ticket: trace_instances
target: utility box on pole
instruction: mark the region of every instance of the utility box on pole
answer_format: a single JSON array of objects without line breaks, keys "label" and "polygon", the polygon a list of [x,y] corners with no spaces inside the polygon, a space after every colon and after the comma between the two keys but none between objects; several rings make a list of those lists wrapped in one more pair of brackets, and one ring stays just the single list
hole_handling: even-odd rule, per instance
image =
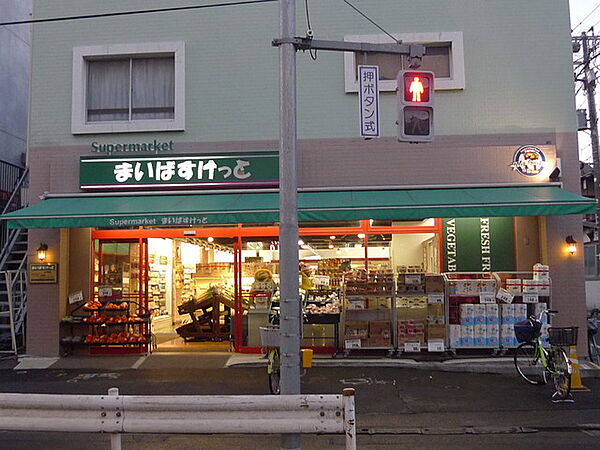
[{"label": "utility box on pole", "polygon": [[397,123],[398,127],[398,141],[417,143],[420,142],[432,142],[434,135],[434,73],[429,71],[409,70],[403,70],[398,73],[397,80],[398,117]]}]

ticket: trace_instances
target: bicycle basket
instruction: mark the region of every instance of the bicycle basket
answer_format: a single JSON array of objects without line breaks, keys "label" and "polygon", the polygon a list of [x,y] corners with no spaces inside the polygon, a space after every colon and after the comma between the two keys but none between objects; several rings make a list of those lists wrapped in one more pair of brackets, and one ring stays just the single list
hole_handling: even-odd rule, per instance
[{"label": "bicycle basket", "polygon": [[550,327],[549,330],[549,342],[551,345],[567,347],[577,345],[577,335],[578,327]]},{"label": "bicycle basket", "polygon": [[536,320],[528,319],[529,320],[522,321],[515,323],[514,328],[516,338],[518,342],[527,342],[532,341],[537,338],[540,334],[541,327],[542,323]]},{"label": "bicycle basket", "polygon": [[279,327],[259,327],[261,342],[262,347],[280,347],[280,331]]}]

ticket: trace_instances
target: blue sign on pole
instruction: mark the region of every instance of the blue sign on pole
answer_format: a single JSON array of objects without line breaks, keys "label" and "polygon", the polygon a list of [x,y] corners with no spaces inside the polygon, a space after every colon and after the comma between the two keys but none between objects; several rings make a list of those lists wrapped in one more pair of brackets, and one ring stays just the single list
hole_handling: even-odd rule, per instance
[{"label": "blue sign on pole", "polygon": [[359,65],[358,70],[360,110],[361,134],[362,137],[371,138],[380,136],[379,115],[379,87],[378,89],[379,73],[378,66],[371,66]]}]

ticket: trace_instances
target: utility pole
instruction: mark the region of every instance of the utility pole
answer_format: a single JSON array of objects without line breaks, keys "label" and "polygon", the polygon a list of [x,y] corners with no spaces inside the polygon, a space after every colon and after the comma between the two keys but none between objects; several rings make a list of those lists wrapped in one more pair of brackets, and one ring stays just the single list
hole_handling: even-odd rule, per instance
[{"label": "utility pole", "polygon": [[[583,82],[588,102],[589,122],[589,127],[591,135],[591,142],[593,158],[594,190],[596,199],[600,198],[600,162],[599,149],[598,126],[597,114],[595,98],[595,92],[596,80],[595,71],[590,67],[591,57],[591,52],[589,46],[588,38],[585,32],[582,32],[581,36],[583,52],[583,57],[584,73]],[[600,225],[600,203],[596,204],[596,226]]]},{"label": "utility pole", "polygon": [[[297,165],[296,73],[296,49],[292,42],[279,45],[280,65],[280,133],[279,166],[280,187],[279,192],[280,220],[279,250],[280,270],[280,331],[281,335],[280,350],[281,371],[280,376],[280,391],[282,395],[301,394],[300,373],[300,353],[301,307],[299,296],[299,272],[297,198]],[[281,40],[288,40],[294,37],[296,26],[296,15],[295,0],[279,0],[280,24]],[[297,434],[281,435],[281,449],[301,449],[301,435]]]},{"label": "utility pole", "polygon": [[[273,45],[279,47],[280,65],[280,109],[279,186],[280,230],[279,238],[280,282],[280,363],[280,395],[296,395],[301,393],[300,372],[300,339],[302,323],[301,304],[299,296],[299,275],[297,193],[297,137],[296,50],[317,50],[388,53],[405,55],[410,57],[410,67],[419,67],[425,48],[422,44],[404,45],[399,42],[388,44],[355,43],[340,41],[324,41],[314,40],[310,37],[296,37],[296,7],[295,0],[279,0],[280,26],[280,38],[273,40]],[[301,449],[301,434],[282,435],[281,449]]]}]

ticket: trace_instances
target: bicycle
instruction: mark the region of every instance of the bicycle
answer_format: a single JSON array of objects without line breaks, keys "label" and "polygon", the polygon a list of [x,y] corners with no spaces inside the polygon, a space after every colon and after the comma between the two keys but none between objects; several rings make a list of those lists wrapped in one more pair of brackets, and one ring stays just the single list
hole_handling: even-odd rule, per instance
[{"label": "bicycle", "polygon": [[514,355],[514,364],[519,375],[527,382],[533,385],[542,385],[547,383],[549,375],[553,381],[555,392],[552,397],[553,401],[562,401],[570,397],[572,365],[566,353],[562,347],[577,345],[577,327],[552,327],[548,329],[549,337],[549,348],[544,347],[541,337],[542,321],[544,314],[549,318],[552,313],[557,315],[558,311],[546,310],[540,312],[538,317],[532,315],[528,320],[515,324],[515,334],[518,341],[522,342],[517,348]]},{"label": "bicycle", "polygon": [[261,340],[261,345],[266,349],[267,365],[267,370],[269,382],[269,389],[271,394],[278,395],[280,392],[280,356],[279,352],[280,338],[280,332],[279,327],[273,326],[259,328]]},{"label": "bicycle", "polygon": [[596,364],[600,364],[600,345],[597,341],[598,335],[598,331],[600,328],[600,310],[594,309],[588,317],[588,344],[589,358],[592,363]]},{"label": "bicycle", "polygon": [[[276,395],[280,394],[280,377],[281,373],[280,356],[280,329],[276,326],[259,327],[262,347],[266,350],[267,364],[267,370],[269,381],[269,387],[270,393]],[[300,358],[302,371],[301,376],[305,375],[306,369],[312,367],[313,350],[309,349],[300,349]]]}]

